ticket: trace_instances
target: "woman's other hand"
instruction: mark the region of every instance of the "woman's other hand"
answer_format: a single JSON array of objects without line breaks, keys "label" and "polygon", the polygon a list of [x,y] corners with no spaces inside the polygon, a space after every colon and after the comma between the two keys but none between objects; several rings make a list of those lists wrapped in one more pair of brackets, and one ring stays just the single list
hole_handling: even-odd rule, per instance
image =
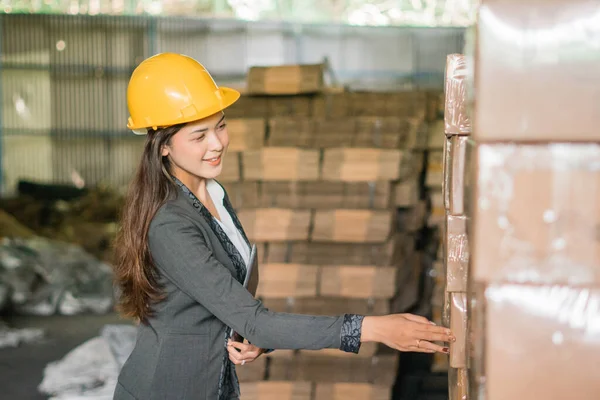
[{"label": "woman's other hand", "polygon": [[363,321],[361,341],[366,342],[379,342],[399,351],[410,352],[418,352],[433,353],[437,352],[448,353],[448,347],[439,345],[432,342],[453,342],[456,340],[449,329],[444,327],[438,326],[423,317],[411,314],[391,314],[391,315],[372,317],[365,317]]},{"label": "woman's other hand", "polygon": [[243,365],[253,361],[266,351],[265,350],[249,343],[244,343],[236,341],[228,340],[227,348],[229,355],[229,359],[236,365]]}]

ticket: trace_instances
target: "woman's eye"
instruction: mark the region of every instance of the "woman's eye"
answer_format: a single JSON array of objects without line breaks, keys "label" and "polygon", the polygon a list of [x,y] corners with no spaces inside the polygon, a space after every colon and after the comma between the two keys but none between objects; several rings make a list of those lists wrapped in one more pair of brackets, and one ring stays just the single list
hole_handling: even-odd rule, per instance
[{"label": "woman's eye", "polygon": [[220,130],[226,129],[224,128],[228,125],[224,123],[222,124],[217,128]]},{"label": "woman's eye", "polygon": [[193,139],[196,141],[200,141],[204,139],[205,137],[205,135],[201,135]]}]

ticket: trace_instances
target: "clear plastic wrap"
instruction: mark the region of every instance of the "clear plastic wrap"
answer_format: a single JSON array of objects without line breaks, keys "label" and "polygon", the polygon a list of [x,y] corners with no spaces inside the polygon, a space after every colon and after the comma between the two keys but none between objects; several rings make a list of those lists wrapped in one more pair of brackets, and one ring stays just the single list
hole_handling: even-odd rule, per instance
[{"label": "clear plastic wrap", "polygon": [[532,145],[500,144],[479,144],[477,148],[477,173],[476,204],[473,208],[473,231],[468,233],[471,244],[471,273],[475,281],[492,283],[497,282],[586,285],[598,285],[600,281],[600,242],[598,238],[600,230],[600,144],[546,144]]},{"label": "clear plastic wrap", "polygon": [[468,371],[464,369],[449,368],[448,372],[449,394],[449,400],[469,400],[469,380]]},{"label": "clear plastic wrap", "polygon": [[445,133],[448,135],[469,135],[471,132],[471,122],[467,112],[467,96],[466,92],[467,86],[467,75],[468,71],[465,56],[461,54],[451,54],[447,56],[446,66],[445,87],[445,111],[444,115],[445,125]]},{"label": "clear plastic wrap", "polygon": [[446,210],[450,210],[451,186],[451,172],[450,174],[452,163],[452,142],[451,137],[446,137],[444,144],[443,151],[443,175],[442,188],[444,200],[444,206]]},{"label": "clear plastic wrap", "polygon": [[450,343],[449,349],[450,353],[450,367],[467,369],[467,293],[450,293],[450,328],[453,334],[456,338],[455,342]]},{"label": "clear plastic wrap", "polygon": [[448,210],[451,215],[461,215],[465,214],[464,199],[465,201],[465,186],[467,163],[467,150],[469,138],[464,136],[451,136],[450,162],[447,179],[449,183],[450,189],[448,199]]},{"label": "clear plastic wrap", "polygon": [[474,137],[483,141],[598,141],[600,137],[600,113],[598,108],[600,76],[600,57],[598,57],[600,38],[600,24],[598,20],[600,4],[597,0],[580,0],[560,1],[538,0],[523,1],[507,0],[487,0],[482,3],[478,13],[475,88],[476,92]]},{"label": "clear plastic wrap", "polygon": [[457,216],[447,215],[446,220],[445,257],[446,259],[446,291],[451,292],[467,292],[467,285],[469,257],[469,248],[467,234],[467,216]]},{"label": "clear plastic wrap", "polygon": [[485,400],[528,399],[561,400],[566,399],[597,400],[600,392],[600,319],[600,288],[573,287],[557,285],[492,284],[478,286],[471,325],[475,342],[472,356],[475,390]]}]

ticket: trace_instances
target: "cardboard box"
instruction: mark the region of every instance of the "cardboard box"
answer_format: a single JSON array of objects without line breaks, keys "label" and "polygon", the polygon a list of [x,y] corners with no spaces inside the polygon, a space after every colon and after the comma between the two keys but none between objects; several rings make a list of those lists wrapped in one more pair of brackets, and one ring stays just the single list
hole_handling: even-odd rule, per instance
[{"label": "cardboard box", "polygon": [[[452,137],[447,137],[444,143],[443,156],[443,179],[442,188],[444,199],[444,206],[446,210],[450,210],[450,202],[452,187],[451,189],[452,149]],[[428,165],[428,173],[429,171],[429,163]],[[428,174],[427,178],[430,179]]]},{"label": "cardboard box", "polygon": [[600,4],[595,0],[573,0],[569,1],[547,0],[484,0],[479,8],[477,30],[475,81],[474,137],[481,141],[598,141],[600,137],[600,57],[589,56],[598,53],[598,38],[600,34],[600,25],[595,17],[600,11]]},{"label": "cardboard box", "polygon": [[471,132],[471,121],[467,113],[467,101],[466,90],[467,86],[466,82],[467,78],[467,63],[464,55],[460,54],[451,54],[447,56],[445,79],[445,110],[444,114],[445,128],[446,135],[469,135]]},{"label": "cardboard box", "polygon": [[446,291],[451,292],[467,292],[467,285],[469,261],[469,244],[467,234],[467,216],[454,216],[448,215],[446,218],[446,238],[445,243],[446,247],[445,251],[446,265]]},{"label": "cardboard box", "polygon": [[450,367],[455,368],[467,368],[467,293],[450,293],[450,328],[453,334],[456,338],[455,342],[450,343],[449,349],[450,353]]},{"label": "cardboard box", "polygon": [[449,400],[469,400],[469,378],[468,371],[463,368],[459,369],[453,368],[448,369],[449,396]]},{"label": "cardboard box", "polygon": [[535,286],[508,284],[504,285],[491,285],[485,288],[486,313],[485,318],[486,323],[484,339],[485,347],[485,386],[486,400],[524,399],[558,399],[596,400],[600,391],[600,342],[598,338],[598,322],[600,318],[600,288],[576,288],[557,285]]},{"label": "cardboard box", "polygon": [[448,209],[450,214],[455,215],[461,215],[465,214],[465,186],[467,163],[467,153],[468,137],[460,136],[453,136],[451,139],[451,146],[449,159],[449,168],[447,180],[450,188],[448,191]]},{"label": "cardboard box", "polygon": [[255,66],[250,68],[248,73],[247,80],[248,93],[253,94],[282,95],[287,95],[309,93],[317,93],[323,91],[324,87],[324,79],[323,75],[325,67],[323,64],[287,65],[264,67],[260,66]]},{"label": "cardboard box", "polygon": [[477,182],[475,204],[473,215],[473,232],[469,234],[471,244],[471,272],[475,280],[483,282],[498,282],[596,284],[600,283],[600,144],[556,144],[544,145],[480,144],[477,148]]}]

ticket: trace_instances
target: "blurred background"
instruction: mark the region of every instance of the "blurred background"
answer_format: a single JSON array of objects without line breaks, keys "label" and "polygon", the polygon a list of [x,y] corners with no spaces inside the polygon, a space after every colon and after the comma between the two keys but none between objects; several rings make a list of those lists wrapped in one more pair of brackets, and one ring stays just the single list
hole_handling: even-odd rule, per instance
[{"label": "blurred background", "polygon": [[[2,104],[0,111],[0,383],[3,399],[111,399],[114,380],[134,341],[134,327],[113,312],[115,294],[111,282],[111,247],[126,186],[138,162],[144,139],[127,130],[126,86],[133,69],[145,58],[161,52],[178,52],[194,57],[210,71],[218,84],[242,90],[243,98],[226,112],[232,143],[222,179],[251,239],[260,244],[262,280],[258,296],[273,310],[316,314],[414,312],[440,322],[444,300],[440,232],[445,217],[442,191],[444,81],[447,54],[463,52],[474,17],[475,2],[471,0],[244,0],[146,1],[109,0],[3,1],[0,17],[0,64]],[[359,356],[350,358],[336,352],[278,351],[239,371],[244,399],[447,399],[447,358],[395,353],[381,346],[364,346]]]}]

